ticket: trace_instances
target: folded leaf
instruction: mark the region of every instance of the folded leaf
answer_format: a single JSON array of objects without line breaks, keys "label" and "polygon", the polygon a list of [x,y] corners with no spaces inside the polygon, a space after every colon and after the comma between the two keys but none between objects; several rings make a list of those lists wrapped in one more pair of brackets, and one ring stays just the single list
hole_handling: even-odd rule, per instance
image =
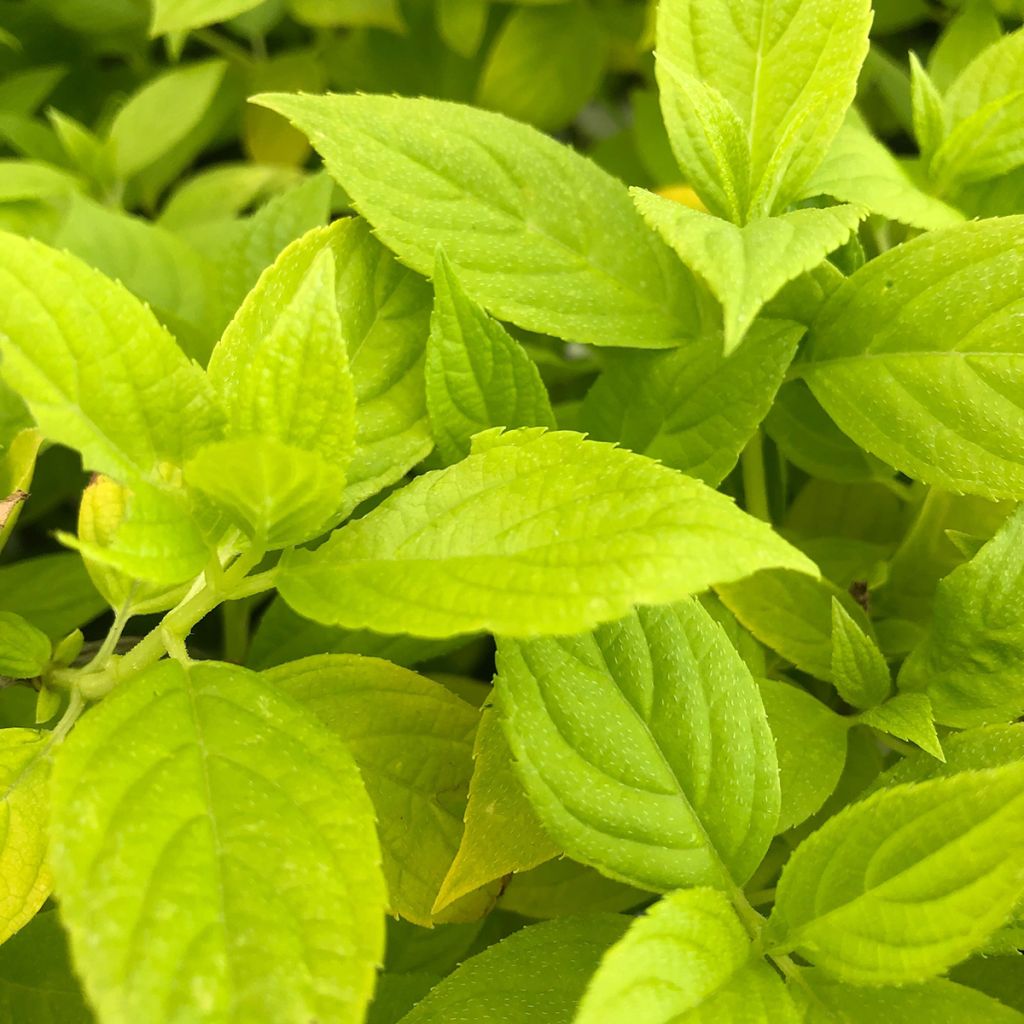
[{"label": "folded leaf", "polygon": [[857,718],[859,722],[869,725],[898,738],[913,742],[939,761],[944,760],[943,748],[935,729],[931,702],[927,695],[919,693],[902,693],[861,713]]},{"label": "folded leaf", "polygon": [[668,352],[614,352],[605,357],[603,372],[586,396],[580,424],[596,440],[614,441],[716,487],[735,466],[740,454],[768,411],[794,354],[803,329],[795,324],[763,320],[752,326],[748,343],[730,356],[723,355],[721,335],[716,333]]},{"label": "folded leaf", "polygon": [[881,703],[889,696],[892,686],[891,676],[884,656],[877,646],[836,597],[832,598],[831,659],[831,680],[842,698],[855,708],[870,708]]},{"label": "folded leaf", "polygon": [[742,122],[749,142],[751,192],[747,210],[753,217],[785,209],[822,160],[854,97],[859,70],[867,53],[871,11],[869,0],[781,0],[685,0],[659,4],[657,29],[658,55],[719,92]]},{"label": "folded leaf", "polygon": [[696,888],[670,894],[633,923],[625,936],[608,951],[588,986],[573,1024],[619,1024],[627,1019],[635,1024],[674,1024],[687,1018],[706,1024],[729,1024],[739,1020],[769,1024],[798,1024],[797,1010],[780,976],[752,949],[750,938],[727,897],[714,889]]},{"label": "folded leaf", "polygon": [[155,479],[162,461],[179,465],[204,442],[217,438],[221,428],[221,414],[214,406],[212,393],[199,367],[189,361],[148,309],[125,289],[71,256],[30,240],[4,234],[0,240],[0,348],[3,376],[25,399],[42,432],[49,438],[81,451],[85,465],[123,479]]},{"label": "folded leaf", "polygon": [[538,370],[523,347],[466,295],[440,249],[433,273],[435,296],[426,364],[426,395],[431,424],[441,454],[449,464],[469,454],[471,436],[490,427],[556,426],[547,391]]},{"label": "folded leaf", "polygon": [[471,778],[473,740],[479,717],[475,710],[435,682],[381,660],[350,655],[322,656],[280,666],[262,674],[267,682],[313,712],[333,732],[342,738],[355,759],[375,808],[391,910],[422,926],[432,926],[436,920],[477,918],[483,914],[497,894],[483,893],[435,918],[433,910],[438,892],[460,845],[467,790]]},{"label": "folded leaf", "polygon": [[340,529],[316,551],[292,550],[282,560],[278,582],[281,595],[298,613],[327,624],[437,637],[484,630],[515,636],[578,631],[623,615],[633,604],[672,601],[726,579],[735,579],[767,565],[788,565],[801,572],[814,572],[812,563],[758,521],[738,511],[729,500],[702,485],[640,456],[569,433],[529,429],[478,435],[475,452],[453,467],[420,476],[362,518]]},{"label": "folded leaf", "polygon": [[[1024,219],[1011,217],[978,222],[928,234],[881,255],[853,275],[830,298],[813,325],[807,344],[808,362],[799,366],[812,391],[839,426],[863,447],[913,477],[953,491],[993,498],[1024,498],[1024,348],[1017,325],[1024,286],[1024,254],[1018,242]],[[921,304],[941,286],[943,302]]]},{"label": "folded leaf", "polygon": [[631,189],[633,199],[644,218],[676,252],[685,264],[705,281],[722,304],[727,355],[740,345],[762,307],[788,282],[819,265],[829,253],[845,243],[867,212],[860,207],[844,206],[798,210],[775,217],[759,219],[740,227],[643,190]]},{"label": "folded leaf", "polygon": [[0,734],[0,789],[3,795],[0,805],[0,878],[4,879],[0,897],[0,944],[32,919],[50,893],[52,882],[48,865],[48,814],[51,766],[48,734],[28,729],[1,729]]},{"label": "folded leaf", "polygon": [[602,955],[624,932],[629,919],[611,914],[589,914],[526,927],[462,964],[427,994],[402,1020],[399,1024],[451,1024],[460,1017],[475,1024],[508,1024],[528,1020],[532,1024],[572,1024],[574,1009]]},{"label": "folded leaf", "polygon": [[349,753],[316,718],[241,668],[211,663],[183,666],[167,660],[122,685],[82,721],[60,749],[54,775],[51,859],[76,966],[104,1024],[191,1018],[220,1022],[264,1019],[300,1024],[316,1018],[354,1024],[362,1019],[382,953],[384,892],[371,807]]},{"label": "folded leaf", "polygon": [[[285,115],[308,136],[375,232],[407,264],[424,275],[432,271],[436,246],[441,245],[468,294],[494,315],[523,327],[582,342],[637,347],[671,347],[697,334],[701,324],[695,283],[635,213],[624,186],[589,161],[533,129],[488,112],[434,100],[365,95],[316,97],[268,94],[257,101]],[[400,190],[386,183],[402,181]]]},{"label": "folded leaf", "polygon": [[35,429],[26,429],[16,433],[0,456],[0,551],[2,551],[20,516],[21,509],[28,497],[28,489],[31,485],[41,444],[43,439],[41,433]]},{"label": "folded leaf", "polygon": [[782,872],[767,938],[768,952],[795,949],[835,978],[857,985],[913,984],[938,975],[973,951],[1000,925],[1024,892],[1024,764],[885,789],[835,815],[797,849]]},{"label": "folded leaf", "polygon": [[624,881],[659,892],[699,884],[731,889],[746,881],[760,862],[775,831],[779,812],[779,782],[773,742],[756,684],[722,630],[695,600],[669,607],[641,609],[622,620],[578,636],[517,641],[499,639],[496,700],[522,782],[544,826],[569,855]]},{"label": "folded leaf", "polygon": [[974,558],[955,569],[938,584],[929,629],[922,643],[911,652],[899,674],[900,689],[927,692],[938,722],[960,728],[1018,718],[1024,711],[1024,626],[1019,612],[1024,595],[1024,570],[1019,556],[1024,539],[1024,512],[1018,510]]}]

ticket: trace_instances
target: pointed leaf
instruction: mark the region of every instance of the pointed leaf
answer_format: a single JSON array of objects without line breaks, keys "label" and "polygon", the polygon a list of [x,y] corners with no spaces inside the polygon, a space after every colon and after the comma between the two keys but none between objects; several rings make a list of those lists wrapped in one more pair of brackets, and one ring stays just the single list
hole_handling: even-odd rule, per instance
[{"label": "pointed leaf", "polygon": [[51,655],[51,643],[47,636],[20,616],[10,612],[0,611],[0,675],[21,679],[30,679],[40,675],[49,663]]},{"label": "pointed leaf", "polygon": [[615,878],[658,891],[700,884],[729,889],[746,881],[764,855],[779,818],[779,782],[774,747],[756,684],[723,632],[696,601],[642,610],[587,635],[519,641],[499,639],[497,702],[522,781],[546,829],[571,857],[595,866]]},{"label": "pointed leaf", "polygon": [[640,456],[569,433],[530,429],[478,436],[476,451],[452,468],[422,475],[362,518],[345,526],[314,552],[294,550],[283,557],[278,584],[281,594],[298,613],[325,623],[428,636],[442,636],[484,630],[513,635],[578,631],[624,614],[634,603],[675,600],[724,579],[735,579],[769,564],[813,572],[812,564],[761,523],[738,511],[727,499],[700,484]]},{"label": "pointed leaf", "polygon": [[869,708],[879,704],[887,698],[892,688],[891,676],[884,656],[873,641],[838,600],[834,596],[832,600],[831,659],[831,680],[842,698],[853,707]]},{"label": "pointed leaf", "polygon": [[361,1021],[382,952],[384,894],[371,806],[348,751],[311,714],[275,692],[246,669],[212,663],[183,666],[165,661],[121,686],[81,722],[60,750],[54,774],[51,858],[77,969],[104,1024],[180,1019],[183,1015],[211,1022],[240,1022],[261,1018],[297,1024],[318,1018],[354,1023]]},{"label": "pointed leaf", "polygon": [[[623,186],[586,159],[534,130],[492,113],[434,100],[379,96],[291,96],[270,93],[257,101],[283,114],[306,133],[377,235],[407,264],[424,275],[432,271],[436,245],[441,245],[468,294],[494,315],[526,328],[582,342],[643,347],[670,347],[694,335],[700,326],[696,287],[690,277],[638,217]],[[383,183],[402,180],[400,191]]]}]

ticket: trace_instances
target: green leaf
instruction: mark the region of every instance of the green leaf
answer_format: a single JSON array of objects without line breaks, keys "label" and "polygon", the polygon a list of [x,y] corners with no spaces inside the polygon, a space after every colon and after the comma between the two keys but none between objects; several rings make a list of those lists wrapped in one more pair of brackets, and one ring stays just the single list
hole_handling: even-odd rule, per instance
[{"label": "green leaf", "polygon": [[725,605],[756,638],[801,670],[827,682],[832,679],[832,603],[837,599],[862,628],[868,628],[866,616],[849,595],[829,581],[786,570],[760,571],[741,582],[716,585],[715,590]]},{"label": "green leaf", "polygon": [[546,829],[569,855],[631,884],[658,891],[700,884],[731,889],[747,880],[762,858],[779,821],[779,783],[773,743],[756,684],[721,629],[695,600],[669,607],[641,609],[588,635],[515,641],[499,639],[496,699],[523,784]]},{"label": "green leaf", "polygon": [[[1,552],[16,525],[25,502],[29,496],[28,490],[31,485],[41,444],[43,439],[41,433],[33,428],[17,431],[0,455],[0,550]],[[4,399],[0,395],[0,404]],[[0,419],[4,413],[0,411]]]},{"label": "green leaf", "polygon": [[437,25],[438,31],[448,48],[464,57],[470,58],[476,53],[482,41],[486,29],[489,10],[488,0],[440,0],[436,10]]},{"label": "green leaf", "polygon": [[711,583],[738,578],[770,564],[813,573],[813,564],[756,520],[738,511],[727,499],[692,480],[634,454],[569,433],[525,430],[478,435],[475,452],[454,467],[420,476],[361,519],[346,525],[315,551],[289,551],[282,560],[278,585],[281,594],[298,613],[328,624],[437,637],[484,630],[510,635],[579,631],[624,614],[634,604],[670,601],[704,589]]},{"label": "green leaf", "polygon": [[474,1024],[572,1024],[575,1007],[603,954],[624,932],[629,919],[612,914],[592,914],[538,924],[519,931],[462,964],[432,990],[399,1024],[451,1024],[460,1018]]},{"label": "green leaf", "polygon": [[0,1023],[5,1024],[19,1024],[23,1022],[53,1022],[57,1024],[93,1024],[94,1018],[85,1001],[70,963],[66,940],[56,909],[39,914],[18,933],[0,947]]},{"label": "green leaf", "polygon": [[935,729],[931,702],[927,695],[918,693],[902,693],[883,703],[871,708],[856,717],[860,723],[872,726],[898,738],[912,742],[940,761],[945,759],[942,746]]},{"label": "green leaf", "polygon": [[892,690],[892,682],[888,666],[880,649],[838,600],[834,596],[832,600],[831,657],[831,680],[844,701],[856,708],[871,708],[884,702]]},{"label": "green leaf", "polygon": [[270,437],[252,436],[213,444],[203,448],[185,465],[184,476],[187,483],[213,501],[257,546],[275,550],[311,540],[325,531],[341,503],[344,490],[344,473],[315,452],[282,443]]},{"label": "green leaf", "polygon": [[603,361],[605,369],[586,396],[580,425],[596,440],[612,441],[716,487],[735,466],[740,454],[769,409],[793,356],[802,331],[796,324],[760,320],[751,329],[749,343],[730,356],[723,355],[721,334],[715,333],[668,352],[610,352]]},{"label": "green leaf", "polygon": [[732,0],[687,0],[659,5],[657,30],[659,62],[668,60],[681,71],[718,92],[739,119],[749,142],[750,198],[743,213],[753,217],[785,209],[820,163],[854,97],[858,74],[867,52],[871,12],[869,0],[832,0],[811,4],[798,0],[736,2]]},{"label": "green leaf", "polygon": [[920,645],[911,652],[898,677],[900,689],[926,692],[931,699],[937,722],[962,728],[994,721],[1017,719],[1024,711],[1024,625],[1019,612],[1024,595],[1024,568],[1019,557],[1024,538],[1024,510],[1016,512],[974,558],[955,569],[938,584],[929,631]]},{"label": "green leaf", "polygon": [[153,0],[152,19],[149,32],[153,36],[185,31],[221,21],[225,21],[258,6],[261,0]]},{"label": "green leaf", "polygon": [[0,240],[0,349],[4,378],[23,396],[45,436],[81,451],[85,465],[124,480],[158,480],[161,462],[178,465],[220,431],[221,418],[200,368],[188,360],[149,310],[128,291],[75,258],[33,241],[6,234]]},{"label": "green leaf", "polygon": [[73,195],[83,186],[81,180],[72,173],[45,163],[18,159],[0,159],[0,203],[10,203],[41,199],[61,198]]},{"label": "green leaf", "polygon": [[0,675],[21,679],[28,679],[40,676],[50,661],[52,650],[50,640],[45,634],[17,614],[0,610]]},{"label": "green leaf", "polygon": [[339,313],[333,240],[351,232],[351,223],[340,222],[332,228],[313,230],[286,248],[249,294],[211,355],[208,373],[228,416],[228,435],[243,438],[253,435],[317,455],[341,472],[353,458],[355,427],[355,395],[346,342]]},{"label": "green leaf", "polygon": [[237,162],[219,164],[201,169],[177,185],[161,209],[157,222],[163,227],[174,230],[238,215],[256,202],[299,182],[302,177],[301,172],[288,167]]},{"label": "green leaf", "polygon": [[841,128],[821,165],[804,186],[800,198],[808,199],[827,194],[842,202],[857,204],[888,218],[924,230],[933,230],[957,224],[965,220],[962,213],[921,190],[889,150],[862,126],[849,122]]},{"label": "green leaf", "polygon": [[670,894],[633,923],[625,936],[608,951],[587,987],[573,1024],[621,1024],[625,1019],[639,1024],[670,1024],[688,1019],[708,1024],[729,1024],[739,1020],[777,1024],[796,1024],[798,1018],[794,1004],[780,976],[752,949],[748,934],[725,895],[712,889],[696,888]]},{"label": "green leaf", "polygon": [[435,296],[426,364],[426,395],[431,424],[441,454],[449,464],[469,454],[471,436],[490,427],[556,426],[548,395],[538,370],[522,346],[465,294],[442,251],[439,249],[433,277]]},{"label": "green leaf", "polygon": [[[433,925],[435,900],[461,841],[466,795],[472,771],[472,751],[478,713],[439,684],[381,660],[350,655],[324,656],[282,665],[263,674],[267,682],[313,712],[333,732],[340,736],[356,761],[375,808],[391,910],[424,927]],[[494,895],[484,894],[460,909],[469,920],[481,915]]]},{"label": "green leaf", "polygon": [[936,976],[977,948],[1003,921],[1024,890],[1024,764],[883,790],[835,815],[797,849],[783,870],[766,939],[769,952],[795,949],[835,978],[854,984],[878,985],[920,982]]},{"label": "green leaf", "polygon": [[[436,247],[441,244],[467,294],[495,315],[525,328],[583,342],[634,347],[671,347],[697,334],[701,325],[696,285],[663,244],[643,224],[622,185],[591,162],[528,127],[489,112],[432,100],[377,96],[292,96],[273,94],[257,100],[288,117],[307,134],[360,213],[370,221],[378,237],[415,271],[431,273]],[[402,181],[401,190],[383,183]]]},{"label": "green leaf", "polygon": [[788,282],[819,265],[831,251],[845,243],[867,211],[851,206],[805,209],[751,222],[741,227],[641,189],[631,189],[634,201],[645,219],[677,253],[685,264],[706,281],[723,306],[726,356],[740,345],[761,309]]},{"label": "green leaf", "polygon": [[935,979],[921,984],[902,987],[866,987],[847,985],[830,979],[819,970],[800,972],[809,990],[793,985],[794,997],[808,1008],[807,1024],[877,1024],[884,1021],[927,1021],[931,1024],[1024,1024],[1024,1015],[988,996],[965,986],[943,979]]},{"label": "green leaf", "polygon": [[966,0],[946,25],[928,56],[928,69],[937,87],[943,91],[947,91],[964,70],[979,54],[1002,38],[1002,26],[990,0]]},{"label": "green leaf", "polygon": [[912,76],[912,94],[914,134],[923,159],[927,165],[937,152],[946,136],[948,129],[948,118],[944,101],[935,84],[914,53],[910,53],[910,64]]},{"label": "green leaf", "polygon": [[48,865],[48,813],[51,763],[48,754],[49,734],[27,729],[2,729],[0,733],[0,789],[3,795],[0,805],[0,878],[4,879],[0,897],[0,944],[32,919],[50,893],[52,882]]},{"label": "green leaf", "polygon": [[503,892],[498,904],[498,908],[535,919],[551,919],[585,913],[602,912],[622,912],[651,901],[650,893],[608,878],[592,868],[565,857],[559,857],[548,861],[529,871],[514,875]]},{"label": "green leaf", "polygon": [[77,550],[91,562],[111,567],[130,578],[161,586],[171,586],[191,581],[205,569],[212,550],[193,517],[183,492],[136,481],[123,490],[123,512],[118,521],[105,524],[107,528],[95,541],[58,532],[58,540]]},{"label": "green leaf", "polygon": [[303,1024],[317,1017],[354,1024],[362,1019],[382,953],[384,893],[371,807],[349,753],[314,717],[241,668],[211,663],[180,664],[165,661],[124,684],[83,719],[59,751],[54,772],[51,862],[77,968],[104,1024],[189,1018],[213,1022],[265,1019]]},{"label": "green leaf", "polygon": [[781,808],[776,831],[782,833],[804,821],[818,811],[837,786],[846,761],[849,723],[811,695],[793,685],[775,680],[759,679],[758,683],[770,729],[774,738],[781,790]]},{"label": "green leaf", "polygon": [[113,147],[117,170],[122,178],[130,178],[145,170],[170,153],[196,130],[210,107],[223,80],[228,66],[222,59],[175,67],[151,79],[137,92],[129,98],[111,122],[108,138]]},{"label": "green leaf", "polygon": [[511,754],[494,711],[487,709],[481,715],[473,754],[474,764],[465,816],[465,828],[458,851],[441,887],[434,907],[441,909],[462,896],[498,878],[531,869],[558,855],[560,851],[543,829],[514,770]]},{"label": "green leaf", "polygon": [[58,639],[90,621],[106,610],[105,602],[91,582],[80,557],[76,554],[60,553],[28,558],[0,567],[0,610],[16,612],[53,639]]},{"label": "green leaf", "polygon": [[490,49],[477,86],[474,103],[551,132],[565,128],[599,88],[610,44],[600,21],[597,9],[578,0],[548,6],[518,7],[506,20]]},{"label": "green leaf", "polygon": [[[951,490],[995,498],[1024,497],[1024,357],[1017,328],[1024,277],[1024,253],[1018,243],[1024,218],[1000,218],[930,233],[884,253],[853,275],[831,297],[814,322],[807,344],[808,362],[799,365],[805,380],[831,417],[858,444],[914,478]],[[940,285],[944,298],[940,304],[921,302]]]}]

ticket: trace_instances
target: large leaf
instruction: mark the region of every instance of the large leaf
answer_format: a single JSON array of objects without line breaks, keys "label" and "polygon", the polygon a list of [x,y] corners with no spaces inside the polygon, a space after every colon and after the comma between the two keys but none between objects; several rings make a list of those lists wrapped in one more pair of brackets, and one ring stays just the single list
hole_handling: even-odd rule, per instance
[{"label": "large leaf", "polygon": [[522,930],[465,962],[439,984],[401,1020],[401,1024],[451,1024],[459,1019],[478,1024],[571,1024],[576,1005],[603,954],[624,932],[629,919],[609,914],[592,914],[535,925]]},{"label": "large leaf", "polygon": [[799,365],[805,379],[830,416],[860,445],[911,476],[953,491],[995,498],[1024,498],[1024,347],[1017,324],[1024,306],[1024,252],[1018,244],[1024,218],[1012,217],[976,222],[926,235],[887,252],[858,271],[834,293],[816,319],[808,340],[808,362]]},{"label": "large leaf", "polygon": [[594,344],[668,348],[697,333],[701,321],[694,282],[634,210],[624,187],[591,162],[528,127],[492,113],[433,100],[377,96],[291,96],[276,94],[259,97],[258,101],[289,117],[311,140],[360,213],[370,221],[379,237],[416,271],[430,274],[439,243],[469,295],[495,315],[529,329]]},{"label": "large leaf", "polygon": [[[741,209],[743,215],[769,213],[785,207],[822,160],[853,99],[860,67],[867,53],[871,11],[869,0],[753,0],[687,0],[659,4],[657,32],[659,60],[714,91],[731,109],[743,127],[749,146],[749,197]],[[668,106],[681,86],[662,73],[658,75]],[[666,118],[670,130],[692,132],[691,120],[675,127],[671,117]]]},{"label": "large leaf", "polygon": [[939,583],[927,636],[905,661],[898,682],[902,689],[927,691],[938,722],[960,727],[1016,718],[1024,712],[1024,628],[1020,611],[1024,595],[1024,570],[1020,556],[1024,539],[1024,512],[1018,510],[974,558],[955,569]]},{"label": "large leaf", "polygon": [[371,807],[349,753],[313,715],[273,691],[254,674],[228,665],[162,663],[123,685],[80,723],[59,752],[53,782],[52,863],[75,961],[90,999],[106,1024],[201,1019],[211,1024],[265,1019],[298,1024],[317,1018],[355,1024],[362,1019],[382,952],[384,892]]},{"label": "large leaf", "polygon": [[796,350],[802,330],[797,324],[763,320],[752,327],[748,344],[729,356],[723,354],[721,337],[718,332],[669,352],[609,352],[604,371],[587,395],[582,412],[582,426],[597,440],[614,441],[716,487],[735,465],[743,448],[767,413]]},{"label": "large leaf", "polygon": [[30,240],[6,234],[0,238],[0,348],[3,376],[25,399],[44,435],[81,451],[86,466],[122,478],[157,478],[161,462],[180,464],[205,441],[217,437],[222,421],[200,368],[188,360],[150,311],[125,289],[73,257]]},{"label": "large leaf", "polygon": [[569,433],[529,429],[478,435],[475,452],[454,467],[420,476],[364,517],[341,528],[318,550],[287,552],[277,581],[282,596],[301,614],[328,624],[436,637],[485,630],[511,635],[578,631],[622,615],[634,604],[670,601],[704,589],[711,583],[740,577],[767,565],[787,565],[799,571],[813,571],[812,564],[758,521],[738,511],[729,500],[702,485],[640,456]]},{"label": "large leaf", "polygon": [[658,231],[688,267],[705,280],[723,307],[725,353],[729,354],[740,344],[762,307],[790,281],[811,270],[848,239],[866,213],[861,207],[845,206],[798,210],[775,217],[760,219],[741,227],[641,189],[632,189],[634,201],[647,222]]},{"label": "large leaf", "polygon": [[496,697],[520,776],[543,824],[569,855],[622,880],[659,892],[699,884],[731,889],[746,881],[759,863],[777,826],[780,802],[778,770],[773,742],[756,684],[722,630],[695,600],[668,607],[641,609],[622,620],[578,636],[517,641],[499,639]]},{"label": "large leaf", "polygon": [[16,612],[53,639],[60,639],[76,628],[83,626],[107,609],[106,604],[91,582],[81,559],[77,554],[61,553],[39,556],[0,566],[0,610]]},{"label": "large leaf", "polygon": [[1004,920],[1024,891],[1024,765],[1016,765],[885,789],[835,815],[797,849],[783,871],[769,928],[768,951],[795,949],[835,977],[854,984],[881,985],[920,982],[941,973],[976,949]]},{"label": "large leaf", "polygon": [[[432,925],[435,900],[460,843],[467,790],[472,772],[473,741],[478,721],[478,713],[439,684],[382,660],[351,655],[325,655],[283,665],[264,673],[264,679],[308,708],[344,741],[358,765],[375,808],[392,911],[426,927]],[[487,906],[487,896],[461,908],[464,916],[479,916]]]},{"label": "large leaf", "polygon": [[728,899],[715,889],[695,888],[670,894],[633,923],[626,935],[607,953],[585,992],[573,1024],[619,1024],[627,1020],[639,1024],[671,1024],[688,1019],[706,1024],[731,1024],[740,1020],[754,1024],[796,1024],[798,1018],[794,1004],[779,975],[752,949],[750,938]]},{"label": "large leaf", "polygon": [[50,893],[51,877],[47,862],[47,828],[51,764],[48,754],[48,734],[26,729],[2,729],[0,733],[0,790],[2,794],[0,805],[0,878],[4,879],[0,893],[0,943],[30,921]]},{"label": "large leaf", "polygon": [[537,368],[523,347],[466,295],[440,250],[433,274],[435,296],[426,366],[427,406],[440,453],[450,463],[468,455],[472,435],[490,427],[556,426],[547,391]]}]

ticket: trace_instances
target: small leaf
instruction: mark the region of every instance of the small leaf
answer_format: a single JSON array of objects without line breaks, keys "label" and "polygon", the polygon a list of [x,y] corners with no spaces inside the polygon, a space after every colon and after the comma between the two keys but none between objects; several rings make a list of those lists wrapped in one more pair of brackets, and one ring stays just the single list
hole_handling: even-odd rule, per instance
[{"label": "small leaf", "polygon": [[723,307],[726,356],[739,346],[760,310],[788,282],[819,265],[829,253],[845,243],[867,212],[852,205],[798,210],[775,217],[757,220],[740,227],[643,190],[632,189],[633,200],[646,220],[676,252],[683,262],[708,283]]},{"label": "small leaf", "polygon": [[259,6],[260,0],[153,0],[152,21],[150,28],[150,35],[155,36],[184,31],[227,20]]},{"label": "small leaf", "polygon": [[521,345],[466,295],[440,249],[433,274],[435,300],[427,349],[426,378],[427,407],[440,452],[449,464],[469,454],[471,436],[490,427],[556,426],[548,395],[538,369]]},{"label": "small leaf", "polygon": [[106,610],[106,604],[91,582],[81,559],[77,554],[59,553],[28,558],[0,567],[0,610],[16,612],[53,639],[59,639],[75,629],[85,625]]},{"label": "small leaf", "polygon": [[[440,244],[467,293],[491,313],[524,328],[597,345],[672,347],[697,333],[701,323],[695,283],[634,211],[624,186],[589,161],[533,129],[496,114],[436,100],[367,95],[299,96],[268,94],[256,100],[290,118],[308,137],[376,233],[406,264],[424,275],[432,271],[436,247]],[[384,182],[402,180],[401,191],[385,186]]]},{"label": "small leaf", "polygon": [[910,52],[914,133],[920,151],[926,166],[934,156],[944,141],[948,130],[948,119],[944,101],[935,84],[914,53]]},{"label": "small leaf", "polygon": [[5,941],[32,919],[50,893],[52,883],[48,865],[48,815],[51,763],[48,756],[49,740],[48,734],[28,729],[1,729],[0,734],[0,788],[3,794],[0,810],[0,878],[4,879],[0,893],[0,944]]},{"label": "small leaf", "polygon": [[42,433],[32,428],[16,432],[0,459],[0,550],[1,552],[16,525],[25,502],[29,498],[28,489],[31,485],[42,440]]},{"label": "small leaf", "polygon": [[200,368],[189,361],[145,306],[121,286],[72,257],[31,240],[5,234],[0,241],[0,347],[3,377],[24,397],[45,436],[80,451],[87,467],[124,479],[157,480],[160,463],[180,464],[196,449],[219,435],[222,419]]},{"label": "small leaf", "polygon": [[560,850],[547,835],[530,803],[514,770],[511,754],[494,711],[488,709],[482,713],[474,749],[474,764],[465,816],[465,828],[458,851],[439,892],[435,907],[441,909],[462,896],[501,877],[529,870],[559,854]]},{"label": "small leaf", "polygon": [[599,868],[614,878],[657,891],[702,884],[729,889],[746,881],[762,858],[779,821],[779,783],[774,747],[756,684],[723,632],[696,601],[670,607],[641,609],[624,619],[579,636],[499,642],[496,700],[521,780],[546,829],[570,856]]},{"label": "small leaf", "polygon": [[59,751],[54,775],[51,859],[75,961],[91,1001],[105,1024],[169,1021],[183,1016],[217,1022],[267,1019],[298,1024],[317,1018],[354,1023],[362,1020],[382,951],[384,894],[372,810],[353,761],[341,743],[312,716],[241,668],[206,662],[187,667],[166,660],[121,686],[82,720]]},{"label": "small leaf", "polygon": [[832,600],[831,659],[831,680],[842,698],[855,708],[870,708],[880,704],[888,697],[892,688],[892,682],[888,666],[882,653],[874,642],[834,596]]},{"label": "small leaf", "polygon": [[528,429],[477,436],[477,449],[458,465],[418,477],[361,519],[347,524],[315,551],[290,551],[282,559],[278,586],[283,597],[298,613],[327,624],[437,637],[484,630],[511,635],[578,631],[624,614],[633,604],[677,599],[725,579],[734,579],[771,564],[813,572],[813,565],[760,522],[738,511],[729,500],[692,480],[634,454],[569,433]]},{"label": "small leaf", "polygon": [[725,895],[712,889],[696,888],[670,894],[633,923],[624,937],[607,952],[588,986],[573,1024],[619,1024],[627,1019],[635,1024],[671,1024],[688,1018],[705,1024],[727,1024],[740,1020],[770,1024],[796,1024],[798,1018],[794,1004],[780,976],[752,949],[749,937]]},{"label": "small leaf", "polygon": [[0,611],[0,675],[21,679],[28,679],[40,676],[50,661],[52,650],[50,641],[47,635],[13,612]]},{"label": "small leaf", "polygon": [[835,815],[797,849],[782,872],[766,940],[769,952],[794,949],[841,981],[865,985],[903,984],[924,981],[941,973],[981,945],[1002,922],[1024,892],[1024,764],[976,772],[883,790]]},{"label": "small leaf", "polygon": [[871,708],[857,716],[859,722],[872,726],[900,739],[908,740],[919,746],[929,754],[941,761],[945,759],[941,743],[935,729],[931,703],[927,695],[916,693],[902,693],[883,703]]},{"label": "small leaf", "polygon": [[606,950],[622,936],[629,919],[612,914],[589,914],[530,926],[519,931],[460,965],[425,996],[402,1020],[399,1024],[451,1024],[460,1017],[475,1024],[509,1024],[520,1021],[532,1024],[572,1024],[574,1011],[589,979]]}]

